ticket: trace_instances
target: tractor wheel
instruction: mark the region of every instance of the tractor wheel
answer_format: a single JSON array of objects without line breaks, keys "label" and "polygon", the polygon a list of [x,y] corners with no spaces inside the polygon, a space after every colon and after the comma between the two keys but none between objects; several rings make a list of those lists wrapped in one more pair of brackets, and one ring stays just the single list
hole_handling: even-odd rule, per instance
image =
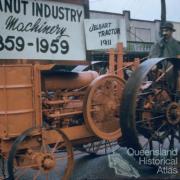
[{"label": "tractor wheel", "polygon": [[170,150],[169,152],[173,150],[180,149],[179,143],[180,141],[180,84],[179,80],[180,78],[179,74],[180,66],[179,59],[173,58],[152,58],[154,59],[149,59],[142,63],[137,70],[133,73],[131,77],[128,81],[124,90],[120,112],[120,123],[122,130],[122,134],[128,148],[132,148],[137,151],[141,150],[149,152],[151,158],[155,156],[154,152],[159,152],[155,154],[159,154],[164,150]]},{"label": "tractor wheel", "polygon": [[58,130],[56,131],[59,133],[60,139],[59,141],[54,143],[50,144],[46,141],[46,129],[42,128],[32,128],[27,130],[18,137],[13,144],[11,149],[9,153],[8,162],[8,171],[10,180],[26,178],[24,179],[61,179],[65,180],[69,178],[71,174],[73,167],[73,151],[70,143],[66,135],[62,131]]}]

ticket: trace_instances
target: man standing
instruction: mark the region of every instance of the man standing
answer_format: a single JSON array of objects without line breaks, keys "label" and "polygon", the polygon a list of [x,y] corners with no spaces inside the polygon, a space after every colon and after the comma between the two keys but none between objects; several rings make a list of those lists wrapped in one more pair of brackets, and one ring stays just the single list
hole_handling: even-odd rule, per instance
[{"label": "man standing", "polygon": [[175,30],[173,24],[171,22],[167,22],[162,26],[161,27],[161,32],[162,36],[161,40],[154,45],[151,50],[149,56],[149,58],[160,57],[176,57],[180,55],[180,45],[177,40],[175,40],[172,36],[172,35]]}]

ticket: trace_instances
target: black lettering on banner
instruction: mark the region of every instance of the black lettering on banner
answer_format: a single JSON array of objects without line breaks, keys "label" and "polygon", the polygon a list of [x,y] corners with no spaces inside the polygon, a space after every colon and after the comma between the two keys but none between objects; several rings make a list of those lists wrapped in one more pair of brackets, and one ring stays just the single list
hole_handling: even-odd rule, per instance
[{"label": "black lettering on banner", "polygon": [[3,38],[4,37],[0,36],[0,50],[1,52],[4,48]]},{"label": "black lettering on banner", "polygon": [[92,24],[89,29],[90,32],[104,29],[109,28],[110,28],[110,27],[112,23],[102,23],[100,24]]},{"label": "black lettering on banner", "polygon": [[55,19],[59,18],[58,17],[58,6],[54,6],[53,4],[52,9],[52,17]]},{"label": "black lettering on banner", "polygon": [[67,41],[66,40],[62,40],[59,44],[59,39],[53,39],[50,44],[49,46],[49,42],[45,39],[42,39],[36,38],[36,50],[39,54],[39,52],[44,53],[46,53],[50,48],[50,52],[54,54],[57,53],[58,53],[59,49],[62,54],[67,54],[69,50],[69,45]]},{"label": "black lettering on banner", "polygon": [[82,11],[80,11],[76,10],[78,17],[78,21],[79,23],[82,15]]},{"label": "black lettering on banner", "polygon": [[5,8],[5,12],[11,12],[12,14],[12,7],[13,9],[12,0],[8,1],[10,0],[4,0]]},{"label": "black lettering on banner", "polygon": [[102,39],[100,43],[102,47],[104,44],[106,46],[111,45],[111,39],[108,40],[104,39],[103,41]]},{"label": "black lettering on banner", "polygon": [[56,43],[59,43],[59,40],[57,39],[53,40],[52,40],[51,44],[51,48],[50,49],[51,53],[55,54],[56,53],[58,52],[58,44]]},{"label": "black lettering on banner", "polygon": [[43,2],[41,2],[35,1],[30,3],[28,0],[4,0],[0,0],[0,11],[2,12],[19,14],[21,13],[24,15],[28,14],[27,13],[28,4],[31,4],[32,14],[30,15],[38,17],[47,18],[52,17],[53,19],[57,19],[69,21],[74,22],[80,22],[81,20],[83,11],[82,10],[70,8],[65,6],[65,7],[52,4],[47,4]]},{"label": "black lettering on banner", "polygon": [[[28,31],[30,31],[31,27],[32,27],[32,23],[31,22],[27,24],[24,29],[25,29],[26,33]],[[28,29],[28,28],[29,28],[30,29]]]},{"label": "black lettering on banner", "polygon": [[59,12],[60,14],[59,19],[64,19],[64,15],[63,10],[64,8],[63,7],[59,7]]},{"label": "black lettering on banner", "polygon": [[57,51],[59,51],[63,54],[67,54],[69,51],[69,45],[67,41],[66,40],[62,40],[61,43],[59,39],[55,39],[51,41],[50,46],[49,43],[46,39],[42,39],[36,38],[36,50],[39,54],[39,52],[44,53],[46,53],[50,48],[50,52],[54,54],[59,52]]},{"label": "black lettering on banner", "polygon": [[76,22],[76,11],[73,9],[71,9],[71,20],[72,22]]},{"label": "black lettering on banner", "polygon": [[24,24],[22,23],[20,23],[18,24],[16,30],[17,28],[17,31],[23,32],[24,26]]},{"label": "black lettering on banner", "polygon": [[40,42],[40,50],[42,53],[46,53],[47,52],[49,47],[48,42],[46,39],[42,39]]},{"label": "black lettering on banner", "polygon": [[13,36],[8,36],[5,38],[3,38],[0,34],[0,51],[6,50],[9,51],[15,51],[13,50],[19,51],[19,52],[24,50],[25,46],[26,43],[28,45],[26,46],[31,46],[31,47],[35,46],[35,48],[34,50],[38,53],[45,53],[49,52],[53,54],[58,53],[58,52],[62,54],[66,54],[68,53],[70,48],[69,45],[68,41],[65,40],[53,39],[49,42],[45,39],[44,38],[40,39],[41,38],[36,38],[36,39],[35,43],[31,41],[29,42],[25,42],[24,38],[20,36],[17,37]]},{"label": "black lettering on banner", "polygon": [[37,20],[33,25],[30,31],[33,32],[33,31],[36,32],[40,33],[45,26],[46,26],[47,22],[43,22],[43,24],[39,24],[41,23],[41,19],[39,17]]},{"label": "black lettering on banner", "polygon": [[25,42],[23,38],[21,37],[17,37],[16,42],[17,47],[16,48],[17,51],[21,51],[24,50],[25,46]]},{"label": "black lettering on banner", "polygon": [[12,51],[13,50],[15,45],[14,46],[14,41],[15,37],[13,36],[8,36],[5,41],[5,47],[7,50]]},{"label": "black lettering on banner", "polygon": [[116,29],[111,29],[103,30],[98,32],[99,36],[100,37],[113,35],[120,34],[120,28],[114,28]]},{"label": "black lettering on banner", "polygon": [[16,18],[12,16],[9,16],[6,21],[5,26],[6,24],[5,29],[13,31],[26,32],[33,32],[45,34],[55,34],[59,40],[62,37],[70,37],[68,36],[70,35],[66,34],[67,28],[65,27],[60,27],[59,24],[58,24],[54,26],[47,25],[47,21],[42,21],[39,17],[35,23],[29,22],[26,24],[19,22],[19,18]]},{"label": "black lettering on banner", "polygon": [[23,14],[26,15],[27,7],[26,9],[28,2],[23,0],[23,1],[20,2],[23,4]]},{"label": "black lettering on banner", "polygon": [[32,15],[38,17],[43,17],[47,18],[52,17],[53,19],[57,19],[69,21],[74,22],[80,22],[82,17],[82,10],[74,9],[67,7],[53,5],[37,2],[32,2]]},{"label": "black lettering on banner", "polygon": [[49,34],[52,34],[56,32],[56,26],[52,26],[49,31]]},{"label": "black lettering on banner", "polygon": [[14,0],[14,12],[18,14],[20,13],[20,0]]},{"label": "black lettering on banner", "polygon": [[5,41],[1,35],[0,36],[0,51],[4,50],[4,49],[8,51],[13,51],[15,48],[17,51],[21,51],[24,50],[25,44],[25,42],[23,38],[19,36],[17,38],[14,36],[7,36],[5,39]]},{"label": "black lettering on banner", "polygon": [[45,18],[46,18],[50,17],[51,13],[50,7],[46,4],[44,6],[44,14]]},{"label": "black lettering on banner", "polygon": [[67,54],[67,53],[69,50],[69,45],[67,41],[64,40],[60,42],[62,43],[60,44],[62,49],[61,52],[63,54]]},{"label": "black lettering on banner", "polygon": [[32,4],[32,16],[35,16],[35,5],[33,1]]},{"label": "black lettering on banner", "polygon": [[64,35],[67,29],[68,28],[58,28],[56,34],[59,34],[59,36],[57,36],[57,39],[59,39],[64,36],[69,37],[71,36],[67,35]]},{"label": "black lettering on banner", "polygon": [[93,30],[93,26],[91,26],[90,25],[89,32],[92,32]]},{"label": "black lettering on banner", "polygon": [[[13,13],[13,12],[17,14],[21,13],[22,11],[24,16],[25,14],[26,16],[26,13],[28,1],[26,0],[0,0],[0,9],[3,13],[3,11],[9,13]],[[3,3],[1,2],[3,1]]]},{"label": "black lettering on banner", "polygon": [[40,4],[36,2],[35,4],[36,6],[36,16],[44,17],[43,16],[43,4]]},{"label": "black lettering on banner", "polygon": [[38,53],[40,48],[39,45],[39,38],[36,38],[36,50]]},{"label": "black lettering on banner", "polygon": [[41,32],[45,33],[46,31],[46,35],[49,30],[51,26],[46,25],[47,23],[48,22],[44,22],[40,27],[39,29],[37,25],[36,27],[38,28],[37,32],[40,33]]},{"label": "black lettering on banner", "polygon": [[19,19],[17,18],[13,18],[13,16],[9,16],[6,21],[5,23],[6,27],[4,27],[8,30],[12,30],[10,29],[14,30],[17,23]]},{"label": "black lettering on banner", "polygon": [[71,8],[66,8],[68,7],[64,8],[66,16],[64,17],[66,17],[66,21],[70,20],[69,19],[68,15],[70,14],[68,13],[70,9]]}]

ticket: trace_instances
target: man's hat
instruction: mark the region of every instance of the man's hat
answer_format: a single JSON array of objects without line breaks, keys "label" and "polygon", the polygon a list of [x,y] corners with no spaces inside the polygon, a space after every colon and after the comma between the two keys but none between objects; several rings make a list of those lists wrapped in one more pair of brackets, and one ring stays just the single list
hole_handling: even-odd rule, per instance
[{"label": "man's hat", "polygon": [[177,30],[174,29],[174,25],[170,22],[165,22],[161,27],[161,29],[168,29],[174,32],[175,31]]}]

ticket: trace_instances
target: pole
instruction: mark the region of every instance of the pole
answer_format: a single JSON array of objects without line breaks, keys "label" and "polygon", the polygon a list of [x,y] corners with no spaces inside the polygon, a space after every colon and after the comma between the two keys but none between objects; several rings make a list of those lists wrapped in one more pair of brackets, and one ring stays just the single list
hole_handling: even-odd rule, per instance
[{"label": "pole", "polygon": [[161,0],[161,26],[165,24],[164,23],[166,22],[166,1],[165,0]]}]

